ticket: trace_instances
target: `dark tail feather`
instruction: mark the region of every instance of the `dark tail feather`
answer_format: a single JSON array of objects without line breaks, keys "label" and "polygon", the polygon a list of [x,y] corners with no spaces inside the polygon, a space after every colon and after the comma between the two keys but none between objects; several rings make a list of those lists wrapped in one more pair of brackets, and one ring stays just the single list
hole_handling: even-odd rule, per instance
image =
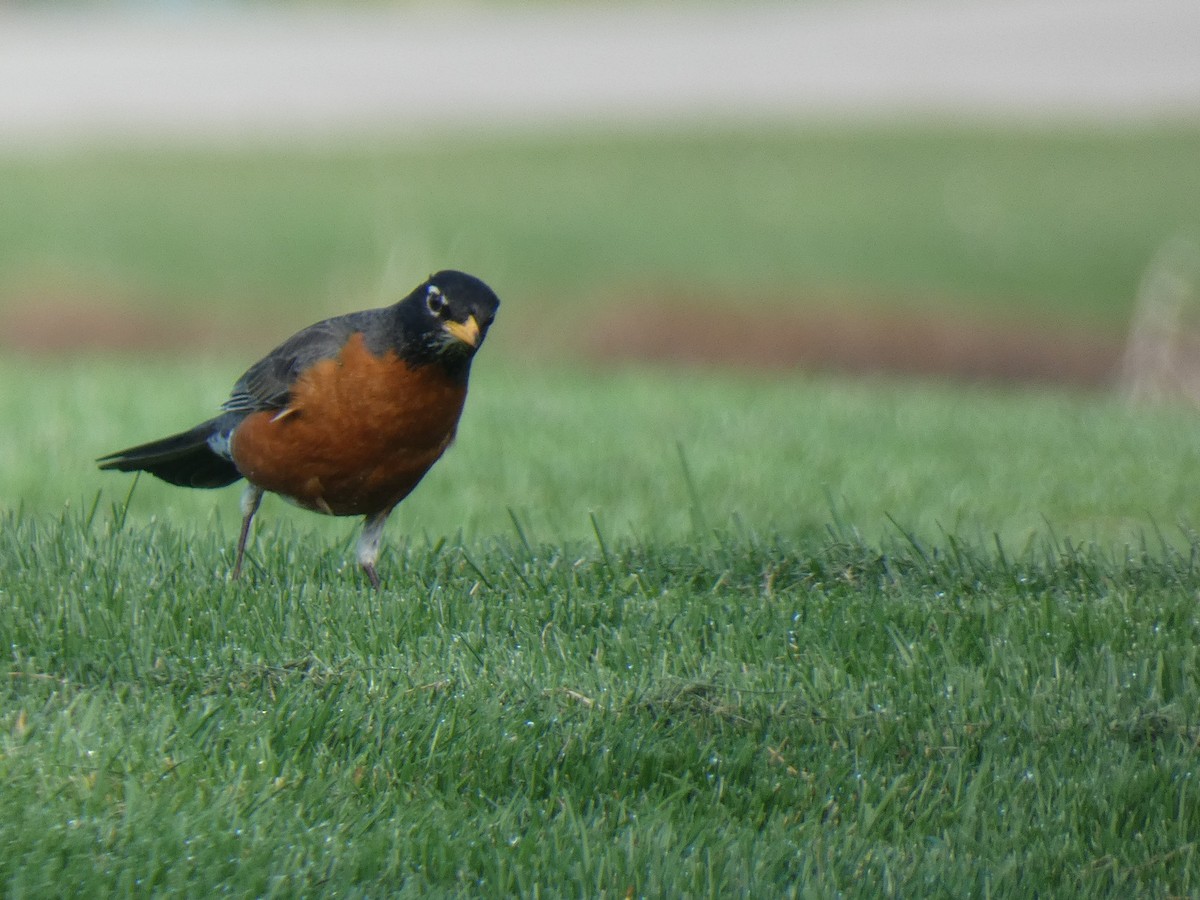
[{"label": "dark tail feather", "polygon": [[97,460],[101,469],[128,472],[145,471],[174,485],[199,488],[215,488],[229,485],[242,477],[232,462],[212,450],[207,441],[222,424],[219,418],[205,422],[188,431],[104,456]]}]

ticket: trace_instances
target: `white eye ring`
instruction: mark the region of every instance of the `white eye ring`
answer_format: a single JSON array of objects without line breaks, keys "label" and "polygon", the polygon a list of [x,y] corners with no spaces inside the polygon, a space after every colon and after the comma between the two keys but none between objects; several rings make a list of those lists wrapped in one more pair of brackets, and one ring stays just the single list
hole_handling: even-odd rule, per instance
[{"label": "white eye ring", "polygon": [[427,307],[433,315],[438,316],[446,309],[448,302],[439,289],[435,285],[430,285],[427,289],[427,297],[426,299]]}]

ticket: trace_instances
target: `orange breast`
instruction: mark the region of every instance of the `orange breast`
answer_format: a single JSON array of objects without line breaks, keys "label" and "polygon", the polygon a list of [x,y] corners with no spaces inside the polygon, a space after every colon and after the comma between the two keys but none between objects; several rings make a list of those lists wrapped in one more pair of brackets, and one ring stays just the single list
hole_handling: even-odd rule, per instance
[{"label": "orange breast", "polygon": [[230,446],[234,462],[248,481],[311,509],[336,515],[367,515],[389,509],[405,497],[452,442],[466,396],[466,385],[454,382],[435,364],[412,369],[391,351],[379,358],[368,351],[361,333],[354,335],[336,358],[321,361],[302,374],[293,386],[289,407],[285,410],[252,413],[235,429]]}]

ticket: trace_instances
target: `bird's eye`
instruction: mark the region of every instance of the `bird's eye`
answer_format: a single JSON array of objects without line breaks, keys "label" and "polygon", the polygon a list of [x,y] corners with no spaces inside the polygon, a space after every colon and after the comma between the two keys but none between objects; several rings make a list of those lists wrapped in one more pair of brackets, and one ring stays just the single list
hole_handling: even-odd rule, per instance
[{"label": "bird's eye", "polygon": [[433,316],[440,316],[446,309],[448,302],[445,297],[436,286],[430,285],[427,290],[427,307]]}]

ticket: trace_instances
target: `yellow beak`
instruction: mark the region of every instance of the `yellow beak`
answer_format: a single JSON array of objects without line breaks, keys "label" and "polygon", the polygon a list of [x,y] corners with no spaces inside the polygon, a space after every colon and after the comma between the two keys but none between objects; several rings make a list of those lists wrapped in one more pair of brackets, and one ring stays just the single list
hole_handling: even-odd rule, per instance
[{"label": "yellow beak", "polygon": [[478,347],[481,336],[479,325],[473,314],[463,323],[448,321],[443,325],[446,331],[456,339],[474,348]]}]

